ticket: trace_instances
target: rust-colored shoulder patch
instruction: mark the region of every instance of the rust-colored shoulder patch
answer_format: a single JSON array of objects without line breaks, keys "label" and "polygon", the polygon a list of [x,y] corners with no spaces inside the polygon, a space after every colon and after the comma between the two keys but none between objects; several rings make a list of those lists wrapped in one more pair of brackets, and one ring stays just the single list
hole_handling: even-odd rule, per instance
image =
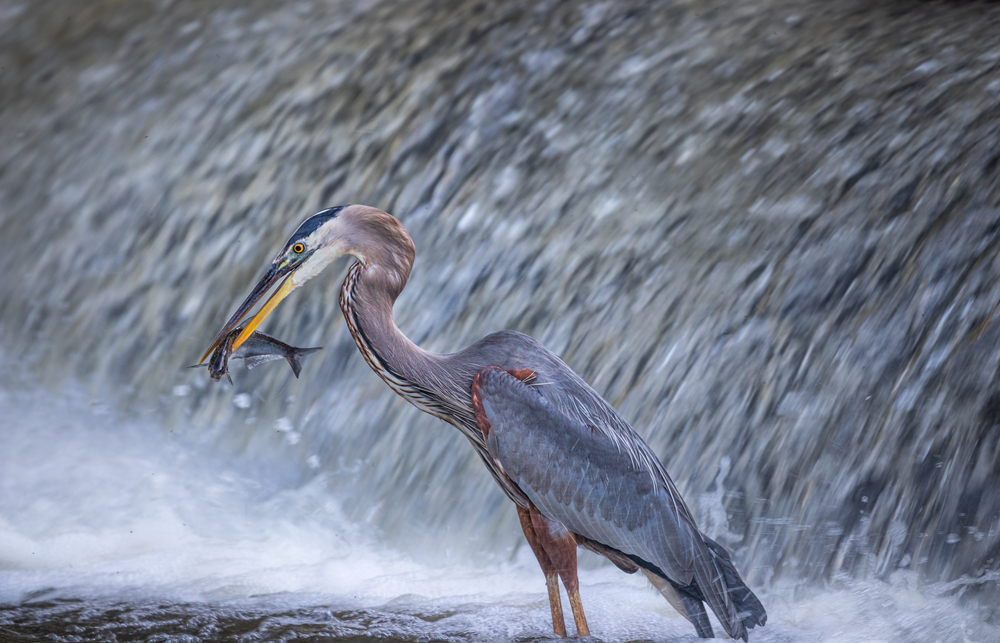
[{"label": "rust-colored shoulder patch", "polygon": [[484,373],[490,370],[501,370],[496,366],[490,366],[479,371],[474,378],[471,389],[471,398],[475,417],[477,424],[483,435],[484,439],[488,439],[491,426],[487,417],[485,411],[482,401],[480,389]]},{"label": "rust-colored shoulder patch", "polygon": [[524,368],[522,369],[516,369],[508,370],[507,373],[524,383],[530,383],[536,379],[536,373],[530,369]]},{"label": "rust-colored shoulder patch", "polygon": [[482,432],[484,439],[487,439],[491,428],[490,423],[485,413],[480,390],[483,376],[487,371],[496,371],[508,374],[513,377],[524,383],[530,383],[536,379],[536,373],[530,369],[516,369],[504,371],[499,366],[490,366],[484,368],[477,373],[473,380],[471,391],[472,404],[477,424]]}]

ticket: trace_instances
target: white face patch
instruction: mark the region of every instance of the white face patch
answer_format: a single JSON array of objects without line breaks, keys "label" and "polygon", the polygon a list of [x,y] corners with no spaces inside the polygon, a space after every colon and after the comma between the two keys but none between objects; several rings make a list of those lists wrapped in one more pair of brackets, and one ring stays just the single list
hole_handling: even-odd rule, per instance
[{"label": "white face patch", "polygon": [[342,222],[338,219],[332,219],[303,241],[307,248],[319,247],[292,275],[292,287],[297,288],[317,275],[337,259],[348,254],[356,256],[363,261],[364,259],[345,245],[341,234]]},{"label": "white face patch", "polygon": [[294,287],[298,287],[317,275],[337,259],[347,254],[345,249],[339,240],[337,240],[319,249],[308,258],[292,275],[292,282]]}]

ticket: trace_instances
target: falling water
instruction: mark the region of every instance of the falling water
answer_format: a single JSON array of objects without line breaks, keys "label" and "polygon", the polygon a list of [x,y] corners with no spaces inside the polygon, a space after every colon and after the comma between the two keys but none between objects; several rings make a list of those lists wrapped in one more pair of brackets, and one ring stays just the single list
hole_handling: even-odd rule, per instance
[{"label": "falling water", "polygon": [[[398,400],[366,367],[342,322],[336,298],[346,262],[286,300],[265,329],[297,345],[325,345],[296,380],[279,364],[234,373],[234,389],[189,369],[299,220],[325,206],[363,201],[402,219],[419,249],[412,279],[396,306],[397,322],[414,341],[438,353],[457,350],[489,332],[507,327],[533,335],[559,354],[628,418],[664,461],[707,532],[727,546],[772,615],[758,639],[999,640],[1000,567],[1000,244],[1000,8],[972,3],[751,2],[211,2],[176,1],[64,3],[0,2],[0,491],[0,633],[58,622],[90,631],[116,621],[177,623],[174,634],[288,637],[306,631],[401,638],[519,638],[545,635],[547,607],[513,510],[456,431]],[[611,641],[691,635],[690,627],[639,582],[586,557],[584,580],[594,633]],[[167,633],[141,624],[119,639]]]}]

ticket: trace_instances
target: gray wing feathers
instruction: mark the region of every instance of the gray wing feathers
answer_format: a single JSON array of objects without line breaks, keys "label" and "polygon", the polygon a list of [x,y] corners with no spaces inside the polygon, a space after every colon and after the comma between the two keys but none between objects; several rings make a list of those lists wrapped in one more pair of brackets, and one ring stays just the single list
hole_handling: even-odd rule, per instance
[{"label": "gray wing feathers", "polygon": [[574,532],[656,564],[675,581],[683,585],[691,584],[695,565],[697,530],[675,511],[667,489],[650,478],[648,472],[635,466],[628,454],[618,449],[596,429],[568,418],[532,388],[503,373],[491,372],[484,377],[481,387],[483,405],[492,427],[487,446],[490,453],[536,506],[549,518],[557,520]]},{"label": "gray wing feathers", "polygon": [[484,371],[479,392],[491,426],[486,449],[514,482],[545,516],[561,523],[571,531],[657,566],[670,580],[681,586],[697,585],[732,637],[745,637],[722,574],[687,509],[659,461],[630,428],[616,440],[609,439],[608,430],[581,420],[581,405],[567,400],[560,386],[530,386],[500,371]]},{"label": "gray wing feathers", "polygon": [[478,353],[476,362],[480,364],[496,364],[505,369],[530,368],[536,372],[537,380],[531,387],[564,417],[595,429],[607,439],[608,443],[627,456],[634,467],[647,472],[651,480],[663,482],[669,497],[671,509],[693,525],[693,519],[662,464],[628,422],[591,387],[555,354],[531,337],[514,331],[501,331],[488,336],[469,349]]}]

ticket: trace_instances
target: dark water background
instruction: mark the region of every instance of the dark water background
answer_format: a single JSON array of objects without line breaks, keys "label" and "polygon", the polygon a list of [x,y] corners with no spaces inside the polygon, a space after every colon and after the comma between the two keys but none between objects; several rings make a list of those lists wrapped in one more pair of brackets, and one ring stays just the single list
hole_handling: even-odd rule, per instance
[{"label": "dark water background", "polygon": [[[340,272],[312,283],[271,316],[266,330],[297,345],[326,345],[296,381],[280,366],[235,373],[235,390],[187,370],[299,220],[325,206],[361,201],[391,211],[405,223],[419,250],[412,280],[395,308],[400,327],[425,348],[448,353],[502,327],[530,333],[558,353],[628,418],[662,458],[707,532],[731,549],[749,583],[776,602],[809,600],[815,591],[845,591],[851,598],[902,586],[936,607],[970,610],[962,622],[994,638],[1000,600],[1000,327],[1000,6],[950,2],[195,2],[168,2],[1,2],[0,13],[0,331],[6,401],[0,560],[5,636],[30,622],[74,622],[45,600],[131,601],[127,582],[105,597],[99,575],[58,576],[79,560],[71,547],[39,564],[27,551],[69,534],[104,534],[143,499],[115,487],[103,505],[93,475],[115,477],[102,463],[121,435],[155,463],[161,440],[177,448],[179,467],[210,486],[213,471],[238,468],[216,510],[250,480],[264,490],[241,503],[312,489],[309,503],[275,502],[263,532],[283,519],[313,520],[320,507],[376,539],[357,550],[393,551],[425,565],[503,565],[522,553],[515,514],[457,432],[396,399],[360,360],[336,306]],[[884,636],[967,637],[962,628],[934,634],[927,619],[906,628],[897,619]],[[189,491],[163,502],[195,503],[205,495],[180,475],[171,481]],[[121,547],[86,549],[89,561],[114,560]],[[61,405],[60,423],[47,423],[43,410]]]}]

